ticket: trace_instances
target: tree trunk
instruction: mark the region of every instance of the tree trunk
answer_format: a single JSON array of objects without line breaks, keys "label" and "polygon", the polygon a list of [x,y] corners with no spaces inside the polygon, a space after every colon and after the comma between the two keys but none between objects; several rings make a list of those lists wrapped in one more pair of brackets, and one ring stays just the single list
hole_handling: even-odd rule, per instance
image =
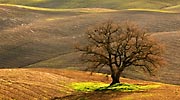
[{"label": "tree trunk", "polygon": [[111,82],[110,86],[116,84],[116,83],[120,83],[120,78],[119,80],[120,76],[120,72],[119,71],[115,72],[117,71],[113,72],[112,72],[111,76],[112,80],[112,84]]}]

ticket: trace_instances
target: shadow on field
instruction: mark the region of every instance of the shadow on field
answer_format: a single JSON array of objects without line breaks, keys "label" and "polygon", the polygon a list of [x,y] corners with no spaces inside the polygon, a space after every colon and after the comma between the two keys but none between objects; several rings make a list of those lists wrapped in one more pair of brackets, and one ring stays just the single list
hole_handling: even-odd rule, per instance
[{"label": "shadow on field", "polygon": [[80,92],[81,93],[75,93],[67,96],[61,97],[55,97],[50,100],[95,100],[93,99],[98,100],[109,100],[113,98],[118,98],[116,97],[121,98],[123,97],[131,94],[135,92],[124,92],[112,91],[106,90],[108,91],[97,91],[84,93]]}]

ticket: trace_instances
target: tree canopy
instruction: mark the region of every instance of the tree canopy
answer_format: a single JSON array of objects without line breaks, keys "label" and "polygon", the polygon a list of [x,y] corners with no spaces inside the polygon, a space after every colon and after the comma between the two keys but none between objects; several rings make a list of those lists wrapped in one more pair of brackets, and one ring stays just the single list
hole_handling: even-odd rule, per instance
[{"label": "tree canopy", "polygon": [[104,67],[109,67],[111,72],[112,81],[111,85],[115,84],[116,83],[120,83],[119,79],[121,75],[125,68],[133,66],[137,66],[141,67],[144,71],[149,73],[152,74],[154,70],[158,68],[162,63],[163,60],[162,55],[162,48],[160,43],[156,41],[156,39],[152,36],[144,31],[137,25],[131,22],[126,22],[119,24],[113,23],[112,21],[108,21],[106,22],[101,24],[97,26],[95,26],[87,31],[87,38],[88,44],[77,47],[78,50],[82,52],[82,60],[91,64],[91,68],[94,69],[99,69],[99,70]]}]

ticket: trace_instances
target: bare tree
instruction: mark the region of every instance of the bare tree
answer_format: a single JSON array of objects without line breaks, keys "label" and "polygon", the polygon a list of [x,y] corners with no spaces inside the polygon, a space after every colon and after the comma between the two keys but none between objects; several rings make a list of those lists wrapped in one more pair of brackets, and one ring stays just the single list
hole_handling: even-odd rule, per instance
[{"label": "bare tree", "polygon": [[100,69],[104,67],[109,67],[111,72],[112,82],[110,85],[117,84],[115,83],[120,83],[119,79],[121,75],[125,68],[133,66],[139,66],[145,71],[150,73],[151,74],[153,73],[155,69],[160,66],[163,59],[162,60],[161,51],[161,45],[149,34],[145,32],[135,24],[131,23],[132,22],[127,22],[120,24],[115,24],[111,21],[102,24],[95,27],[87,31],[87,37],[88,43],[84,46],[78,46],[77,49],[82,52],[82,60],[84,61],[92,64],[91,68],[96,69]]}]

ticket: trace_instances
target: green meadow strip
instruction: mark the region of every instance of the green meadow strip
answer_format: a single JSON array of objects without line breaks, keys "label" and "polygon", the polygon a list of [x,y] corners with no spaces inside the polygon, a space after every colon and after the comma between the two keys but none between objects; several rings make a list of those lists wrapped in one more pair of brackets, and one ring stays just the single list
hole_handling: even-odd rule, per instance
[{"label": "green meadow strip", "polygon": [[70,86],[71,88],[77,91],[87,92],[94,91],[102,91],[107,90],[118,91],[127,92],[138,91],[142,91],[154,88],[157,88],[161,86],[159,85],[143,85],[127,84],[128,83],[122,84],[117,84],[110,86],[108,85],[110,84],[107,84],[99,82],[80,82],[78,83],[72,83]]}]

